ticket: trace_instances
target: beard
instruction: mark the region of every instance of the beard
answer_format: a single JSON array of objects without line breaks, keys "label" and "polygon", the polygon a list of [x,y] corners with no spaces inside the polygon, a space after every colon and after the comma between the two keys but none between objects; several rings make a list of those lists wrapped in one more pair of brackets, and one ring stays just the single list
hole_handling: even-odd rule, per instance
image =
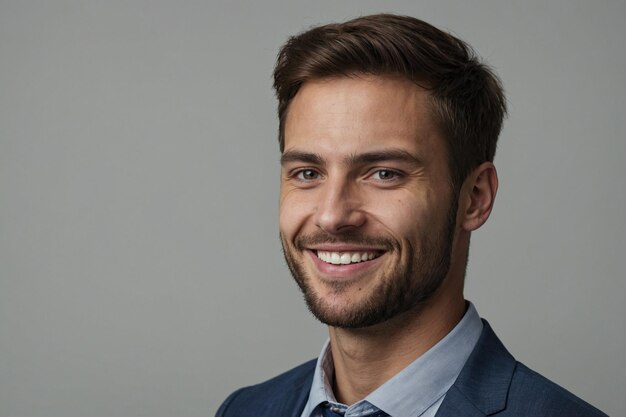
[{"label": "beard", "polygon": [[[291,274],[302,291],[308,308],[318,320],[329,326],[354,329],[366,327],[384,322],[410,310],[418,311],[435,293],[447,276],[450,266],[456,220],[457,202],[454,198],[444,223],[437,232],[422,236],[417,242],[419,247],[415,248],[409,240],[405,241],[406,254],[401,253],[401,246],[398,241],[384,237],[367,236],[355,229],[339,234],[331,235],[321,230],[313,234],[296,236],[294,245],[290,245],[281,234],[281,241],[284,255]],[[399,261],[389,270],[383,272],[376,286],[364,300],[337,309],[315,291],[311,283],[313,278],[307,273],[302,260],[305,248],[324,243],[342,243],[381,248],[385,248],[385,255],[394,252],[400,254]],[[349,290],[350,282],[333,282],[325,284],[331,286],[333,293],[338,295]]]}]

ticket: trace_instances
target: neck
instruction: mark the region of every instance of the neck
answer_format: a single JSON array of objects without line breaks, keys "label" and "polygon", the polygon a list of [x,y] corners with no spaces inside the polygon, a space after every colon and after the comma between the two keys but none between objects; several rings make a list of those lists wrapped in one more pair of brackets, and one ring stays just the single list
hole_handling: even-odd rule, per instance
[{"label": "neck", "polygon": [[432,347],[450,332],[462,318],[467,307],[462,294],[462,282],[460,288],[452,288],[459,284],[447,279],[437,293],[427,303],[390,320],[370,327],[358,329],[348,329],[329,327],[333,360],[335,369],[334,391],[336,399],[345,404],[352,404],[364,398]]}]

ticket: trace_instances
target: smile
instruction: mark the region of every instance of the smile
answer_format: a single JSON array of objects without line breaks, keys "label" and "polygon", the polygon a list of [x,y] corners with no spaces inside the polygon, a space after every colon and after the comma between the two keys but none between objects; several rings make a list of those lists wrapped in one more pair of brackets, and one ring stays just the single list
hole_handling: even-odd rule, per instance
[{"label": "smile", "polygon": [[380,256],[382,253],[374,252],[338,252],[320,251],[316,251],[316,254],[319,259],[326,263],[337,265],[345,265],[362,262],[374,259]]}]

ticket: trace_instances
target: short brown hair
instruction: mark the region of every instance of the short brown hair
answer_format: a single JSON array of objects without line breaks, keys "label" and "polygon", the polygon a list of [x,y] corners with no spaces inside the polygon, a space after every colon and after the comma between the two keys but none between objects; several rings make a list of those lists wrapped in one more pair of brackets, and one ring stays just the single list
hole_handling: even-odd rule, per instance
[{"label": "short brown hair", "polygon": [[342,23],[325,25],[313,28],[290,38],[280,50],[274,71],[274,87],[278,98],[279,134],[280,151],[284,151],[284,135],[286,115],[291,101],[306,81],[330,77],[362,74],[402,76],[429,90],[434,118],[447,142],[448,154],[452,183],[458,188],[473,168],[486,161],[493,161],[503,118],[506,113],[506,102],[500,81],[490,68],[481,62],[468,44],[448,33],[444,32],[425,22],[415,18],[390,14],[380,14],[361,17]]}]

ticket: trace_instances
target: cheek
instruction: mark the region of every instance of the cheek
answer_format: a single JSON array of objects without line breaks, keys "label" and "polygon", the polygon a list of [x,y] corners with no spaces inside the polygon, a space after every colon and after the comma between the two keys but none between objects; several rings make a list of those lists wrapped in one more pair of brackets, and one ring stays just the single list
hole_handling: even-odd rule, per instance
[{"label": "cheek", "polygon": [[[420,251],[426,241],[439,237],[447,217],[447,208],[440,200],[426,193],[411,194],[410,198],[405,194],[378,200],[372,207],[372,216],[376,218],[376,222],[384,228],[386,234],[399,242],[412,245],[413,250]],[[404,253],[402,257],[406,257],[409,253]]]},{"label": "cheek", "polygon": [[399,192],[394,195],[389,194],[375,198],[370,198],[368,202],[369,211],[371,215],[395,234],[402,235],[406,232],[429,222],[429,211],[433,210],[429,208],[428,199],[424,196],[404,191]]},{"label": "cheek", "polygon": [[306,221],[310,216],[312,209],[310,202],[299,192],[281,189],[279,204],[279,227],[282,234],[287,237],[292,235],[302,228]]}]

